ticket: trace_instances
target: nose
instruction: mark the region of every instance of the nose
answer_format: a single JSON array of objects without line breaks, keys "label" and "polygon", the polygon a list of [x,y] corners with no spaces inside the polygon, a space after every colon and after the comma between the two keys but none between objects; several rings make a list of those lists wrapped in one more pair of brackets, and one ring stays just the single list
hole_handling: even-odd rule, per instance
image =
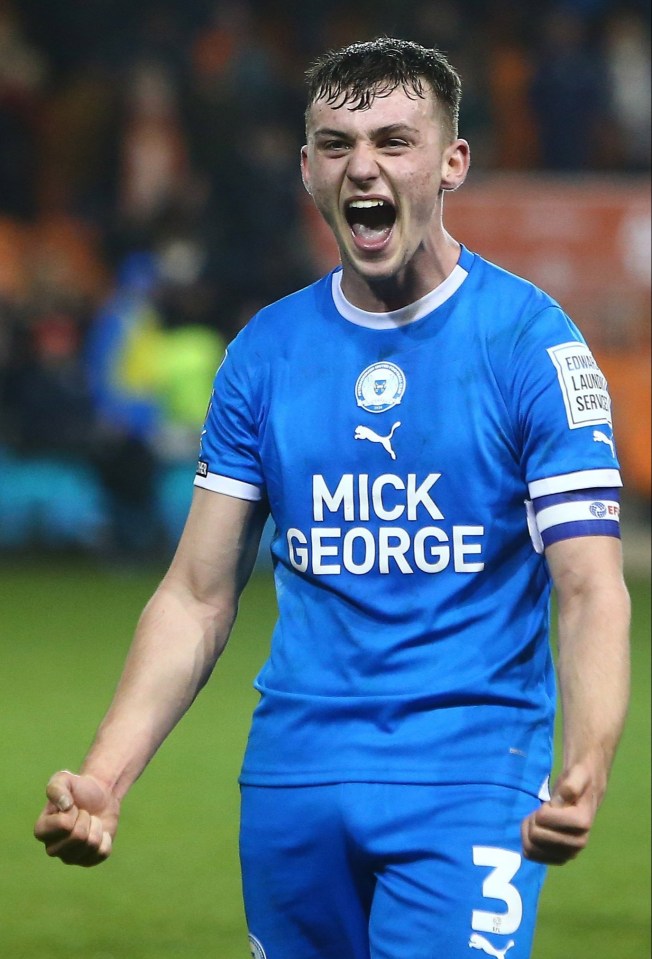
[{"label": "nose", "polygon": [[357,184],[361,184],[373,180],[379,176],[379,167],[375,157],[373,147],[370,145],[359,143],[350,151],[347,167],[347,177]]}]

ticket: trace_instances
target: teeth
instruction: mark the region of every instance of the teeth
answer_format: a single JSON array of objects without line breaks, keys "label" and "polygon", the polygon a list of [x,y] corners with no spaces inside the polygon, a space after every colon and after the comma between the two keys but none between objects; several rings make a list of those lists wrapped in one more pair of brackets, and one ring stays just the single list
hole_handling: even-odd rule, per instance
[{"label": "teeth", "polygon": [[385,201],[378,199],[370,199],[366,200],[356,200],[352,201],[349,205],[353,208],[366,209],[383,206],[385,205]]}]

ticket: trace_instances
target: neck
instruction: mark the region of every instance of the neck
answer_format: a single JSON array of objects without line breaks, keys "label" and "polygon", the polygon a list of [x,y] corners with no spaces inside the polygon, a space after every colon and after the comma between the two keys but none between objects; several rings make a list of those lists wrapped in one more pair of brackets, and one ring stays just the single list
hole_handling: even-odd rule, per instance
[{"label": "neck", "polygon": [[365,311],[378,313],[391,312],[412,304],[439,286],[451,273],[459,260],[460,244],[445,232],[442,243],[434,250],[420,250],[405,267],[386,277],[370,278],[360,273],[351,265],[343,261],[343,268],[341,288],[346,299],[355,306]]}]

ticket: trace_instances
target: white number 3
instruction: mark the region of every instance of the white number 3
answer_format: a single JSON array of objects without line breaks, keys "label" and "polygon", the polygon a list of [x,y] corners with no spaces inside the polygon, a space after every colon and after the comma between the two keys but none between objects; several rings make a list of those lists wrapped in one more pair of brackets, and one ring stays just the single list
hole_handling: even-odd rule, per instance
[{"label": "white number 3", "polygon": [[521,864],[521,856],[515,852],[499,848],[483,846],[473,846],[473,861],[476,866],[493,867],[491,872],[485,879],[482,886],[483,897],[504,901],[508,911],[500,913],[473,909],[472,918],[472,928],[477,931],[507,935],[515,932],[521,924],[523,910],[522,899],[517,889],[511,883]]}]

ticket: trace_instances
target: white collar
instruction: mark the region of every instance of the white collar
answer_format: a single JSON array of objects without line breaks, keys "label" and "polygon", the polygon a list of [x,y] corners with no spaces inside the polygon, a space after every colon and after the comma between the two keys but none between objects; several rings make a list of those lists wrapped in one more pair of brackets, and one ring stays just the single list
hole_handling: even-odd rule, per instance
[{"label": "white collar", "polygon": [[469,274],[458,263],[448,277],[437,287],[413,303],[399,309],[388,312],[369,312],[356,307],[347,300],[341,290],[342,270],[336,270],[332,276],[332,294],[335,306],[342,317],[356,325],[372,329],[396,329],[421,319],[448,300],[459,288]]}]

